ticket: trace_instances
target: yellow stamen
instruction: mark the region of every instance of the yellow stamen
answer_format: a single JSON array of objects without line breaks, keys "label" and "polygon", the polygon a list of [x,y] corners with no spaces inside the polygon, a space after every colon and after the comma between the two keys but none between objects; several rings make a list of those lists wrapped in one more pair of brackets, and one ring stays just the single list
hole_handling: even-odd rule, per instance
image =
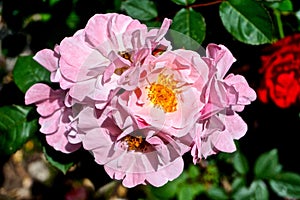
[{"label": "yellow stamen", "polygon": [[127,144],[128,146],[128,150],[133,151],[131,150],[138,151],[143,151],[147,150],[147,143],[142,136],[135,136],[127,135],[124,139],[124,140]]},{"label": "yellow stamen", "polygon": [[160,74],[158,78],[157,82],[153,83],[150,84],[150,87],[147,87],[148,91],[148,98],[154,105],[159,107],[165,111],[163,112],[175,112],[177,109],[177,104],[178,104],[176,95],[177,93],[177,84],[178,82],[173,79],[173,75],[166,75]]}]

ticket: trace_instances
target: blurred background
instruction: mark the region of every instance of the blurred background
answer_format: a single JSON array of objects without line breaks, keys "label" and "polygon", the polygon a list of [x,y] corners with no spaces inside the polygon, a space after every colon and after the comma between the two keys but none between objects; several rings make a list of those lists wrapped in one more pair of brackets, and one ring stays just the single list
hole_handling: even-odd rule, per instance
[{"label": "blurred background", "polygon": [[[300,18],[300,1],[296,0],[145,0],[3,0],[0,5],[0,166],[2,170],[0,176],[0,199],[135,199],[292,199],[300,199],[300,164],[299,160],[300,108]],[[243,75],[251,87],[257,91],[258,97],[256,101],[249,105],[239,115],[248,123],[248,131],[244,137],[237,141],[238,151],[231,154],[220,153],[205,160],[198,165],[193,166],[191,156],[185,155],[186,168],[182,176],[161,188],[156,188],[149,186],[140,186],[129,189],[123,187],[119,182],[111,180],[100,166],[95,163],[92,156],[85,152],[80,151],[67,156],[54,151],[45,143],[43,134],[38,133],[37,114],[24,104],[24,85],[25,79],[37,81],[44,78],[34,78],[35,71],[29,66],[34,65],[31,57],[38,51],[45,48],[53,49],[63,38],[71,36],[78,30],[84,28],[89,18],[98,13],[108,13],[111,12],[123,13],[141,21],[151,27],[159,26],[165,17],[174,20],[170,28],[191,37],[204,48],[210,43],[223,44],[229,49],[237,60],[233,65],[229,72]],[[37,70],[37,77],[43,73]]]}]

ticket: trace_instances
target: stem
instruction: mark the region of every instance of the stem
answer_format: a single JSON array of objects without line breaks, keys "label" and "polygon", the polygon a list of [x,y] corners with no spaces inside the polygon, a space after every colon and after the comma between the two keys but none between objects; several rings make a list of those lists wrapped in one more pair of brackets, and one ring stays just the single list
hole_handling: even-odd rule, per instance
[{"label": "stem", "polygon": [[274,10],[274,13],[276,20],[279,33],[279,35],[281,39],[284,38],[284,33],[283,26],[281,18],[281,14],[280,11],[276,10]]},{"label": "stem", "polygon": [[225,0],[217,0],[212,2],[206,3],[202,3],[189,6],[190,8],[194,8],[208,6],[220,3],[224,1]]}]

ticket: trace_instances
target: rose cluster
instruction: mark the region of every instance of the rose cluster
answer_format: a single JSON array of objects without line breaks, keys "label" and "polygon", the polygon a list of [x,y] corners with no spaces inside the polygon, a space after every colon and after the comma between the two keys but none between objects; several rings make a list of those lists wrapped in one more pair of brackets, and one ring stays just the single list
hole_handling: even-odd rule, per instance
[{"label": "rose cluster", "polygon": [[165,38],[172,20],[165,19],[160,28],[150,29],[145,25],[125,15],[114,13],[94,15],[88,22],[84,29],[79,30],[71,37],[64,38],[54,49],[44,49],[36,53],[34,59],[44,67],[51,72],[51,82],[59,84],[59,89],[52,89],[48,85],[40,83],[34,84],[25,94],[25,104],[36,104],[39,115],[40,132],[45,134],[46,140],[54,149],[66,153],[70,153],[82,148],[90,152],[94,157],[97,163],[104,166],[106,172],[113,179],[122,180],[123,185],[127,187],[133,187],[140,184],[150,184],[154,186],[161,186],[179,176],[184,169],[183,155],[189,152],[192,156],[195,164],[201,160],[219,152],[234,152],[236,148],[234,141],[242,137],[247,132],[247,125],[237,113],[243,110],[245,106],[249,104],[256,99],[256,94],[242,75],[227,74],[235,59],[229,50],[223,45],[209,44],[206,49],[206,57],[200,56],[197,52],[184,49],[172,49],[172,43]]},{"label": "rose cluster", "polygon": [[260,86],[258,90],[258,97],[262,102],[267,103],[271,100],[277,106],[281,108],[287,108],[295,104],[299,100],[300,94],[300,34],[297,33],[292,35],[287,36],[273,44],[266,47],[262,56],[261,57],[262,67],[259,72],[262,74],[263,78]]}]

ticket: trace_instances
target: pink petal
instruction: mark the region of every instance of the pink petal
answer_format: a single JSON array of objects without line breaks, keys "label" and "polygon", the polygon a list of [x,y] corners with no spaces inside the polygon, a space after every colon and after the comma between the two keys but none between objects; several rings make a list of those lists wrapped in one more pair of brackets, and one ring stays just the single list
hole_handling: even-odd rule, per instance
[{"label": "pink petal", "polygon": [[218,78],[222,78],[225,76],[229,69],[236,60],[228,49],[228,48],[223,45],[209,44],[207,46],[207,56],[214,59],[215,63],[216,63],[216,67],[218,71],[217,74],[218,74]]},{"label": "pink petal", "polygon": [[225,152],[231,153],[235,151],[236,150],[236,146],[235,145],[232,137],[230,132],[226,130],[225,131],[218,133],[220,134],[215,134],[213,139],[212,140],[214,147],[220,151]]},{"label": "pink petal", "polygon": [[233,115],[226,115],[223,122],[225,123],[226,128],[230,134],[231,134],[233,139],[239,139],[245,135],[247,131],[248,128],[246,123],[245,122],[235,111]]},{"label": "pink petal", "polygon": [[46,100],[50,98],[52,89],[47,85],[46,84],[38,83],[36,84],[35,84],[27,90],[26,94],[25,95],[25,103],[26,105],[39,102]]},{"label": "pink petal", "polygon": [[57,70],[58,56],[55,52],[49,49],[43,49],[36,53],[34,57],[32,58],[35,60],[49,71],[51,72],[55,72],[53,71]]},{"label": "pink petal", "polygon": [[77,150],[81,147],[81,144],[72,144],[68,142],[67,136],[66,136],[68,132],[64,126],[59,126],[59,127],[56,133],[46,135],[46,139],[47,143],[55,149],[55,150],[60,151],[64,153],[71,153]]},{"label": "pink petal", "polygon": [[54,113],[53,114],[53,115],[46,117],[40,117],[39,120],[39,124],[41,125],[40,132],[45,133],[43,134],[48,134],[53,133],[57,131],[61,115],[61,113],[62,112],[58,111]]}]

